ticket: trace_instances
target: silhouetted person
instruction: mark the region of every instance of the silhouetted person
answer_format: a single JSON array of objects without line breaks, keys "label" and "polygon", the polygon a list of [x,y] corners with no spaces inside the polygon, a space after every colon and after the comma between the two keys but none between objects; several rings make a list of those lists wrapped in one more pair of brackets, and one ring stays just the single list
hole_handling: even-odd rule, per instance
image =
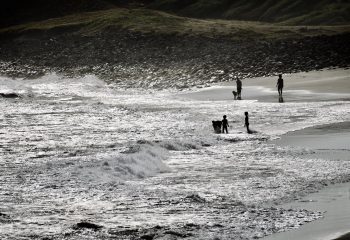
[{"label": "silhouetted person", "polygon": [[215,132],[219,134],[220,132],[221,134],[221,131],[222,121],[212,121],[212,125],[214,129]]},{"label": "silhouetted person", "polygon": [[248,112],[245,112],[245,125],[244,125],[247,129],[247,133],[249,133],[250,135],[251,132],[249,128],[249,121]]},{"label": "silhouetted person", "polygon": [[224,134],[225,130],[228,135],[228,130],[229,124],[228,123],[227,116],[225,115],[223,116],[222,125],[222,134],[223,132]]},{"label": "silhouetted person", "polygon": [[276,86],[278,89],[279,96],[282,97],[282,93],[284,84],[283,81],[282,74],[279,74],[279,78],[278,78]]},{"label": "silhouetted person", "polygon": [[237,77],[236,79],[237,93],[237,99],[241,100],[242,83],[240,79]]}]

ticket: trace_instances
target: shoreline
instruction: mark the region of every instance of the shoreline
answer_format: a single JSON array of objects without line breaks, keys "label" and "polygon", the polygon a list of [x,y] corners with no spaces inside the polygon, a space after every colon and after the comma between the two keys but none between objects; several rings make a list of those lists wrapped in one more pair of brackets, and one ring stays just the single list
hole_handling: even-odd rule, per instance
[{"label": "shoreline", "polygon": [[[297,229],[273,234],[261,239],[266,240],[290,240],[294,239],[303,240],[320,240],[343,239],[349,239],[342,237],[349,234],[349,229],[348,222],[350,222],[350,182],[340,183],[332,184],[314,193],[311,193],[297,200],[279,205],[283,208],[288,209],[307,209],[307,210],[324,212],[324,217],[320,219],[304,225]],[[303,156],[305,159],[312,158],[325,158],[331,161],[349,161],[350,144],[342,141],[343,137],[349,139],[350,135],[349,128],[350,130],[350,122],[337,123],[322,125],[287,133],[281,137],[281,139],[271,141],[271,143],[281,146],[304,147],[306,146],[313,151]],[[324,149],[326,145],[329,149]]]},{"label": "shoreline", "polygon": [[[284,102],[289,103],[287,102],[324,101],[350,101],[350,94],[348,90],[350,89],[350,68],[337,68],[335,69],[326,69],[304,72],[288,74],[284,74],[283,77],[285,80],[285,86],[283,96]],[[271,77],[264,77],[248,78],[243,80],[242,100],[255,100],[263,102],[279,102],[279,98],[275,87],[277,76]],[[188,93],[181,93],[177,95],[179,97],[203,101],[218,101],[235,100],[231,91],[236,90],[236,82],[225,82],[208,88],[198,89]]]},{"label": "shoreline", "polygon": [[[43,179],[43,188],[37,188],[37,181],[9,182],[6,186],[10,194],[13,188],[11,184],[20,190],[24,188],[33,190],[21,208],[17,209],[13,201],[4,202],[11,210],[5,213],[21,220],[13,229],[23,229],[27,232],[16,231],[23,235],[36,230],[39,234],[54,227],[66,226],[71,229],[73,239],[75,232],[69,226],[87,218],[106,227],[106,234],[119,227],[125,229],[136,229],[129,234],[139,238],[147,234],[166,235],[169,229],[173,229],[182,236],[207,236],[211,234],[233,239],[240,238],[257,238],[284,229],[294,228],[303,223],[321,217],[320,212],[282,210],[275,207],[265,207],[263,202],[282,202],[284,196],[291,198],[321,187],[319,181],[327,183],[327,176],[342,176],[349,172],[344,163],[337,165],[344,170],[337,174],[332,170],[337,170],[332,163],[323,165],[314,160],[312,165],[304,166],[304,160],[298,157],[295,165],[293,161],[295,155],[291,152],[286,159],[284,153],[278,149],[271,149],[265,142],[265,136],[252,137],[242,132],[236,135],[226,135],[233,143],[217,138],[217,134],[209,134],[203,127],[193,132],[193,126],[207,126],[208,118],[222,112],[221,102],[205,103],[171,101],[165,100],[171,93],[155,95],[119,94],[104,87],[105,83],[94,78],[88,83],[85,78],[75,82],[68,79],[53,86],[50,78],[46,86],[32,86],[34,96],[44,93],[50,96],[49,102],[34,98],[27,101],[4,101],[4,106],[9,106],[9,114],[14,113],[15,118],[11,118],[11,126],[4,130],[9,133],[20,131],[29,138],[28,145],[11,146],[14,134],[6,135],[5,145],[14,150],[11,159],[17,159],[29,144],[39,144],[42,148],[30,150],[29,157],[43,164],[43,169],[32,169],[32,163],[25,156],[21,169],[29,172],[22,176],[27,179],[35,174],[39,174],[37,180]],[[157,175],[153,178],[143,178],[143,174],[129,184],[115,184],[116,179],[125,175],[119,169],[119,160],[115,160],[114,151],[123,152],[127,149],[136,150],[136,162],[145,162],[143,153],[138,151],[138,147],[145,139],[155,143],[162,142],[167,145],[166,149],[181,149],[168,160],[163,157],[168,151],[148,149],[159,164],[166,163],[173,171]],[[298,129],[310,125],[310,119],[314,117],[322,122],[338,121],[333,116],[344,116],[350,106],[348,102],[334,102],[323,104],[291,104],[284,107],[292,109],[281,115],[287,118],[300,115],[307,116],[306,120],[293,119],[290,124],[302,122],[292,129]],[[259,124],[263,129],[280,117],[282,107],[278,104],[252,103],[252,101],[233,102],[225,101],[231,109],[238,105],[242,105],[235,110],[235,114],[240,114],[246,105],[251,111],[266,105],[258,114],[263,117],[273,110],[272,117]],[[65,209],[67,202],[75,210],[75,214],[60,221],[60,214],[53,216],[52,212],[61,207]],[[45,215],[38,217],[36,209],[46,203],[47,195],[57,196],[58,200],[43,207]],[[143,121],[137,124],[139,131],[125,131],[125,126],[132,127],[129,123],[141,117]],[[280,135],[278,131],[288,132],[288,126],[281,122],[271,136]],[[54,182],[70,182],[73,176],[78,176],[73,186],[69,185],[56,186]],[[34,227],[22,225],[37,218],[40,225]],[[72,128],[79,137],[72,146]],[[26,124],[19,130],[16,123],[21,122],[24,116]],[[42,131],[44,138],[38,139],[34,132]],[[60,147],[57,151],[51,148],[52,144],[58,142]],[[62,121],[63,124],[51,125],[52,119]],[[334,105],[338,109],[343,103],[346,107],[332,113]],[[60,168],[60,163],[55,164],[60,157],[66,167]],[[143,169],[143,164],[133,165],[132,169]],[[99,191],[106,186],[109,190],[113,182],[113,191]],[[31,128],[38,119],[44,119],[42,123]],[[321,173],[321,181],[311,172]],[[85,191],[87,181],[90,195],[86,196]],[[18,172],[15,167],[9,170],[9,174]],[[83,205],[78,201],[81,197],[87,200]],[[53,141],[48,142],[46,136],[54,136]],[[77,97],[92,100],[84,101],[76,101]],[[71,160],[78,163],[75,165],[66,165]],[[136,231],[140,226],[145,228],[144,232]],[[24,209],[28,211],[28,216],[21,215]],[[192,223],[194,218],[196,222],[188,228],[187,222]],[[161,229],[155,228],[158,224],[165,225]],[[240,130],[243,126],[237,124],[235,129]],[[50,149],[45,156],[42,149]],[[61,191],[69,191],[69,195],[63,195]],[[165,236],[161,238],[176,238],[176,236]],[[153,135],[151,129],[161,134]],[[57,237],[65,233],[57,231]],[[127,238],[128,233],[119,233]],[[276,225],[277,221],[281,221],[282,225]],[[344,119],[350,120],[346,114]],[[112,159],[108,151],[112,151]],[[315,112],[308,116],[309,111]],[[121,145],[114,144],[121,141]],[[107,153],[101,153],[106,149]]]},{"label": "shoreline", "polygon": [[350,208],[343,205],[348,204],[350,200],[349,197],[350,182],[344,183],[332,184],[322,189],[315,193],[312,193],[298,200],[288,203],[280,205],[282,208],[289,209],[304,209],[314,211],[319,211],[324,212],[323,218],[305,224],[296,229],[283,232],[275,233],[266,237],[262,238],[262,240],[292,240],[296,239],[301,240],[323,240],[342,239],[341,236],[348,233],[349,229],[347,224],[350,218],[349,214],[350,212]]},{"label": "shoreline", "polygon": [[[326,212],[323,218],[302,226],[299,229],[286,232],[273,234],[261,239],[266,240],[292,240],[296,239],[301,240],[329,240],[340,236],[348,232],[348,228],[343,228],[335,226],[331,224],[337,216],[342,224],[350,222],[350,208],[345,211],[334,209],[338,206],[344,207],[348,205],[350,192],[350,182],[333,184],[319,190],[315,193],[311,193],[295,201],[283,203],[278,205],[287,209],[294,208],[300,208],[322,212]],[[345,68],[343,69],[325,69],[321,71],[316,71],[288,74],[284,74],[285,86],[284,98],[285,102],[349,101],[350,97],[348,90],[350,87],[350,69]],[[317,159],[322,158],[331,161],[345,161],[350,160],[348,156],[350,151],[350,147],[346,140],[350,138],[350,122],[341,122],[310,127],[284,134],[281,138],[270,142],[283,146],[302,147],[306,146],[311,149],[310,153],[301,157],[306,159],[311,158]],[[267,102],[278,102],[278,95],[275,86],[277,77],[258,77],[258,78],[243,79],[243,87],[242,96],[243,100]],[[232,90],[235,90],[236,86],[235,82],[227,82],[219,85],[199,90],[189,93],[181,93],[176,96],[201,101],[224,101],[233,100]],[[312,238],[312,236],[317,236],[321,238]],[[345,222],[340,220],[346,218]],[[295,237],[297,233],[299,237]]]}]

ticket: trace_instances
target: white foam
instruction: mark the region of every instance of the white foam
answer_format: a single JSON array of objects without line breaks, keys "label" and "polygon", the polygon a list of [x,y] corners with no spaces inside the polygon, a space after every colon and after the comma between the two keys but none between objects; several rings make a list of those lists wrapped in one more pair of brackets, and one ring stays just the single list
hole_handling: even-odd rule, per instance
[{"label": "white foam", "polygon": [[166,149],[156,145],[142,144],[138,145],[137,149],[129,153],[107,153],[109,154],[100,153],[95,156],[95,161],[89,162],[86,164],[79,165],[76,169],[81,177],[79,178],[84,178],[90,182],[100,183],[99,184],[111,182],[110,183],[153,176],[158,173],[166,172],[170,171],[169,167],[163,161],[169,156],[169,152]]},{"label": "white foam", "polygon": [[110,93],[110,90],[105,82],[99,79],[93,75],[87,75],[83,77],[79,78],[71,78],[62,76],[55,73],[50,73],[39,78],[35,79],[28,80],[20,78],[11,78],[0,76],[0,85],[2,86],[3,92],[13,92],[18,93],[24,96],[33,96],[40,97],[44,96],[48,97],[59,96],[81,96],[85,97],[94,96],[104,96],[104,97]]}]

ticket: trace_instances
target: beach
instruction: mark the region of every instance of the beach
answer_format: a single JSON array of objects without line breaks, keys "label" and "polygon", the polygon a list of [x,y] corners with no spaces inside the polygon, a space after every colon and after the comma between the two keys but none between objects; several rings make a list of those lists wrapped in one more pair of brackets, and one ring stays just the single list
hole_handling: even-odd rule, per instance
[{"label": "beach", "polygon": [[0,10],[0,91],[0,240],[242,240],[350,240],[350,0],[312,2],[287,0],[277,1],[139,0],[15,1],[4,1]]},{"label": "beach", "polygon": [[[295,230],[274,234],[264,238],[264,240],[325,240],[336,239],[349,231],[350,227],[350,183],[346,182],[339,184],[331,184],[323,189],[290,202],[280,205],[286,209],[305,209],[313,211],[319,211],[324,213],[323,218],[306,224]],[[350,161],[350,122],[342,122],[340,123],[321,125],[290,132],[277,139],[269,142],[273,144],[284,147],[303,148],[309,151],[301,156],[306,159],[326,159],[330,161],[340,161],[338,160]],[[286,74],[282,76],[285,80],[286,89],[284,93],[284,101],[288,102],[327,101],[350,101],[350,69],[332,69],[334,70],[314,71],[303,73]],[[263,78],[257,78],[247,79],[243,81],[243,99],[254,99],[265,102],[278,102],[278,96],[274,90],[277,77],[265,77]],[[235,82],[230,82],[214,87],[189,94],[183,94],[199,100],[217,101],[233,99],[231,90],[235,90]],[[349,239],[344,235],[343,239]]]},{"label": "beach", "polygon": [[[285,102],[325,101],[329,101],[340,100],[349,101],[350,99],[349,83],[350,69],[328,69],[321,71],[314,71],[289,74],[284,74],[283,76],[285,84],[283,96]],[[272,76],[270,77],[262,77],[243,79],[242,99],[253,99],[266,102],[278,102],[279,98],[277,92],[276,84],[278,76]],[[233,80],[219,85],[196,91],[194,93],[184,94],[185,97],[193,98],[199,100],[219,101],[224,100],[233,100],[232,90],[236,91],[236,84]]]},{"label": "beach", "polygon": [[[324,218],[308,224],[295,231],[273,235],[263,239],[270,240],[286,239],[313,240],[323,240],[334,239],[348,232],[350,228],[349,221],[350,223],[350,183],[330,185],[316,193],[309,195],[291,203],[283,205],[284,208],[294,208],[314,210],[325,212]],[[272,142],[280,146],[306,147],[313,152],[305,155],[304,158],[321,158],[336,161],[340,159],[350,161],[350,122],[344,122],[336,124],[323,125],[288,133],[279,139]],[[342,100],[348,98],[350,89],[349,84],[350,71],[346,70],[338,72],[330,70],[325,72],[317,72],[293,74],[293,80],[289,85],[293,92],[302,95],[303,90],[307,94],[314,95],[308,100],[320,101],[324,101],[337,98]],[[260,86],[266,87],[271,83],[266,79],[256,79]],[[300,96],[299,100],[307,100],[306,97]],[[247,81],[248,85],[255,84]]]},{"label": "beach", "polygon": [[[317,192],[305,196],[295,201],[289,203],[283,204],[283,208],[305,209],[324,212],[324,218],[305,225],[296,230],[280,233],[263,238],[265,240],[290,240],[294,239],[303,240],[331,240],[343,235],[349,231],[350,213],[350,182],[338,184],[332,184]],[[310,158],[321,158],[333,161],[345,160],[350,161],[350,122],[318,126],[288,133],[272,143],[282,146],[305,147],[313,151],[307,154],[303,156],[306,160]]]},{"label": "beach", "polygon": [[[0,174],[0,238],[8,240],[45,238],[70,240],[87,239],[202,239],[243,240],[261,238],[281,232],[291,232],[302,227],[317,223],[328,217],[322,209],[303,207],[284,207],[289,203],[300,204],[300,200],[327,187],[336,191],[337,184],[350,181],[350,164],[346,151],[350,117],[348,113],[350,108],[349,95],[344,89],[349,89],[349,70],[339,69],[288,75],[284,75],[285,83],[284,103],[279,102],[275,87],[276,77],[243,79],[242,101],[233,101],[234,82],[180,91],[173,89],[163,90],[127,89],[106,82],[93,75],[71,78],[53,73],[34,79],[0,77],[3,93],[17,93],[19,98],[3,98],[0,102],[0,108],[7,110],[0,113],[0,166],[2,170]],[[215,134],[211,121],[220,120],[226,114],[229,123],[228,134]],[[292,81],[299,79],[307,86],[314,84],[313,91],[294,88]],[[248,135],[244,125],[244,114],[249,111],[250,128],[256,132]],[[331,83],[331,88],[319,87],[313,79]],[[332,232],[322,232],[323,237],[346,232],[339,228]],[[342,195],[336,205],[342,206],[346,197]],[[320,202],[327,197],[314,197]]]}]

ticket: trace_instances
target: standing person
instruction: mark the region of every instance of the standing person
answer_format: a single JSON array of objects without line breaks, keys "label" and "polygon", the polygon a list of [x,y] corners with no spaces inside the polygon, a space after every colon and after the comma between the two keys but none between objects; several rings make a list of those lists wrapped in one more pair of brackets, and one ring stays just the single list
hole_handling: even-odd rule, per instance
[{"label": "standing person", "polygon": [[237,96],[238,98],[236,99],[241,100],[241,96],[242,84],[241,80],[237,77],[236,80],[237,92]]},{"label": "standing person", "polygon": [[223,116],[222,125],[222,132],[223,134],[226,130],[226,134],[228,134],[228,130],[229,124],[228,123],[227,116],[225,115]]},{"label": "standing person", "polygon": [[282,93],[284,84],[282,76],[282,74],[279,74],[279,78],[278,78],[276,86],[278,89],[279,97],[282,97]]},{"label": "standing person", "polygon": [[247,129],[247,133],[249,133],[250,135],[251,132],[249,128],[249,121],[248,112],[245,112],[245,125],[244,125]]}]

